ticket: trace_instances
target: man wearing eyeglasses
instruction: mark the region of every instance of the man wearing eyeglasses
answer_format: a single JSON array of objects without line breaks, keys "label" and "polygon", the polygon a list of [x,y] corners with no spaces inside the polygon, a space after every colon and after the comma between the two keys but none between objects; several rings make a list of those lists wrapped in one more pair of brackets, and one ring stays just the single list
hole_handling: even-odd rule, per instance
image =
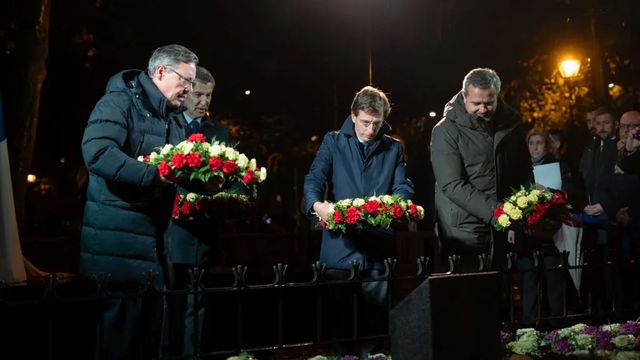
[{"label": "man wearing eyeglasses", "polygon": [[[182,111],[181,105],[193,88],[198,57],[182,45],[167,45],[156,49],[150,57],[147,70],[125,70],[113,76],[109,81],[105,94],[97,103],[89,118],[82,140],[82,154],[90,174],[81,237],[80,271],[88,276],[108,273],[111,291],[136,290],[149,274],[155,275],[153,285],[161,289],[166,259],[163,232],[170,214],[174,191],[173,185],[178,179],[160,176],[156,167],[137,160],[137,156],[150,154],[154,149],[168,143],[176,144],[185,138],[184,128],[175,115]],[[162,314],[161,299],[151,296],[109,299],[104,302],[96,353],[100,359],[149,359],[158,355]]]},{"label": "man wearing eyeglasses", "polygon": [[[344,122],[340,130],[326,134],[304,182],[305,211],[310,215],[314,214],[326,221],[331,204],[343,199],[386,194],[397,194],[409,199],[414,195],[413,183],[406,177],[406,166],[400,142],[386,134],[392,129],[385,119],[390,111],[390,105],[385,93],[368,85],[356,94],[351,106],[351,114]],[[341,236],[323,229],[320,260],[327,267],[326,276],[332,279],[347,279],[352,263],[356,263],[365,276],[378,277],[384,272],[384,259],[392,254],[392,232],[379,229],[368,229],[361,233]],[[382,281],[362,283],[362,295],[364,303],[376,309],[370,314],[361,316],[373,322],[365,325],[365,329],[376,335],[385,332],[382,326],[384,320],[374,315],[384,313],[381,307],[387,295],[387,283]],[[365,342],[360,346],[361,358],[365,358],[378,344],[374,342]],[[330,313],[348,322],[349,316],[341,313],[349,306],[341,302],[337,307],[339,311]],[[328,195],[325,200],[325,183],[328,187]]]}]

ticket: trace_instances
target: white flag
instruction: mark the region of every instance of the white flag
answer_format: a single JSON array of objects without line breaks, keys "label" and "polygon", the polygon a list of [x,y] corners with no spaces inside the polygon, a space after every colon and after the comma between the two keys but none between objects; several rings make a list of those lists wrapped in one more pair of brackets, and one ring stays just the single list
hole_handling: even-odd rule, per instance
[{"label": "white flag", "polygon": [[26,274],[21,250],[13,197],[7,143],[4,128],[4,123],[1,96],[0,98],[0,205],[0,281],[4,281],[9,283],[22,281],[26,280]]}]

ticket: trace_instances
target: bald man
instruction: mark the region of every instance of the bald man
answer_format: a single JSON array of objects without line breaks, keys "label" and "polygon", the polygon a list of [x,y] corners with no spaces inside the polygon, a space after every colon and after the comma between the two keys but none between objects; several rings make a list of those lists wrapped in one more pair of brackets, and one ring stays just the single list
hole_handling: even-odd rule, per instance
[{"label": "bald man", "polygon": [[617,144],[618,151],[622,150],[625,146],[625,141],[627,138],[630,131],[634,129],[640,128],[640,111],[633,110],[626,112],[621,116],[619,124],[619,140]]}]

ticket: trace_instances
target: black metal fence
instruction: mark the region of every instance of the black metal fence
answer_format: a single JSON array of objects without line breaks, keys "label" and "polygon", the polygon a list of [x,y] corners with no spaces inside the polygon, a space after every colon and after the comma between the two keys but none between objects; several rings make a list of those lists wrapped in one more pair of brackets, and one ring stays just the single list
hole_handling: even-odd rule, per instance
[{"label": "black metal fence", "polygon": [[[224,358],[242,350],[261,352],[295,349],[303,353],[305,348],[342,344],[364,339],[389,338],[388,330],[370,334],[361,324],[370,315],[363,311],[358,290],[362,283],[385,280],[389,285],[385,317],[393,306],[432,274],[429,257],[418,257],[412,274],[398,274],[396,259],[385,259],[385,269],[381,276],[374,278],[363,275],[355,262],[344,280],[328,280],[323,263],[313,263],[307,273],[287,274],[287,264],[274,264],[270,276],[252,274],[247,266],[237,265],[227,274],[205,274],[204,270],[195,268],[190,271],[191,280],[187,288],[174,290],[158,289],[153,286],[155,274],[145,274],[145,279],[133,287],[110,282],[108,276],[59,278],[51,276],[26,284],[0,284],[0,354],[19,354],[18,358],[61,359],[94,357],[96,344],[100,343],[102,334],[96,329],[101,320],[101,305],[106,299],[125,298],[156,298],[170,304],[173,298],[193,296],[196,308],[202,307],[205,312],[203,318],[193,314],[194,336],[202,346],[194,350],[200,358]],[[593,323],[637,318],[640,311],[638,259],[627,257],[599,263],[584,263],[579,266],[568,266],[568,252],[553,267],[545,267],[544,254],[536,253],[529,259],[532,266],[524,270],[516,266],[519,260],[512,254],[508,255],[503,273],[506,286],[503,320],[507,326],[519,326],[522,321],[523,274],[538,274],[534,288],[538,306],[534,321],[537,326],[555,326],[583,322]],[[543,300],[548,296],[544,279],[552,273],[561,275],[562,311],[553,313]],[[582,273],[579,292],[572,283],[567,271],[578,268]],[[459,257],[448,257],[448,273],[455,273]],[[184,358],[179,354],[168,354],[159,348],[156,352],[159,358]],[[487,271],[486,256],[479,256],[478,272]],[[344,307],[335,317],[336,301]]]}]

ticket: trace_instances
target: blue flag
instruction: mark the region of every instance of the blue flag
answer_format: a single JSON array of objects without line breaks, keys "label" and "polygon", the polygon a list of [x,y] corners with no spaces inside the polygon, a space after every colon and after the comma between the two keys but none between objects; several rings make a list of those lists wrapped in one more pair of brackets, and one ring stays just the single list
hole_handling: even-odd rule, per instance
[{"label": "blue flag", "polygon": [[0,281],[4,281],[8,283],[20,282],[26,280],[26,276],[24,262],[21,250],[14,203],[10,171],[6,134],[4,128],[4,122],[1,95],[0,97],[0,204]]}]

